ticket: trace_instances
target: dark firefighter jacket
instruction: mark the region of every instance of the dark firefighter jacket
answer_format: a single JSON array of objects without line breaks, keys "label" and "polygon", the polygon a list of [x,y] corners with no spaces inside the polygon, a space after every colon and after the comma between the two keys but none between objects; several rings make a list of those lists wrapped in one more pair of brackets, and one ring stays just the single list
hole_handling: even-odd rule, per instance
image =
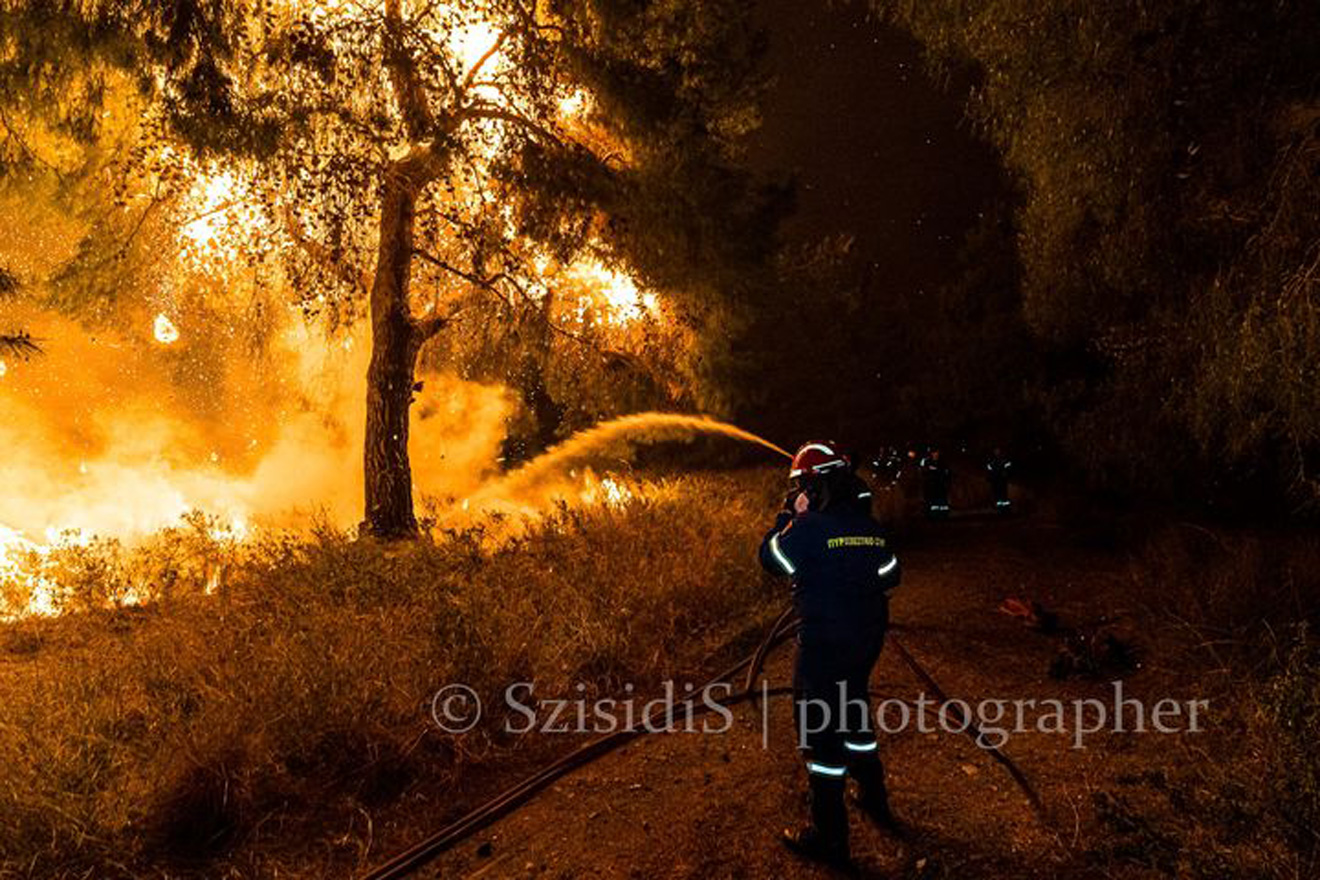
[{"label": "dark firefighter jacket", "polygon": [[760,549],[760,562],[770,573],[793,577],[793,600],[802,625],[802,637],[849,641],[869,639],[885,627],[887,620],[887,591],[899,584],[900,567],[879,524],[869,515],[853,506],[838,512],[808,512],[792,518],[785,512],[763,539]]},{"label": "dark firefighter jacket", "polygon": [[946,498],[949,491],[952,475],[950,469],[943,461],[928,457],[921,460],[919,464],[922,471],[923,485],[923,490],[928,499],[931,497]]},{"label": "dark firefighter jacket", "polygon": [[991,458],[986,465],[986,469],[989,481],[996,486],[1002,485],[1007,486],[1013,466],[1011,461],[1005,458]]}]

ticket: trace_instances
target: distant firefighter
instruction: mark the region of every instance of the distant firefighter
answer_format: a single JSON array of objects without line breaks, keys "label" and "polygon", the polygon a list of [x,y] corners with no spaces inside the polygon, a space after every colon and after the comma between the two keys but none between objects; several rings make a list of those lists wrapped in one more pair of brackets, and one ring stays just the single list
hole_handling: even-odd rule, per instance
[{"label": "distant firefighter", "polygon": [[1011,511],[1011,503],[1009,489],[1013,464],[1000,447],[996,447],[985,465],[988,480],[995,507],[1000,512],[1007,513]]},{"label": "distant firefighter", "polygon": [[937,448],[932,448],[921,460],[919,464],[922,477],[923,496],[928,516],[934,519],[942,519],[948,516],[950,509],[949,498],[952,479],[952,474],[946,463],[942,460],[941,451]]}]

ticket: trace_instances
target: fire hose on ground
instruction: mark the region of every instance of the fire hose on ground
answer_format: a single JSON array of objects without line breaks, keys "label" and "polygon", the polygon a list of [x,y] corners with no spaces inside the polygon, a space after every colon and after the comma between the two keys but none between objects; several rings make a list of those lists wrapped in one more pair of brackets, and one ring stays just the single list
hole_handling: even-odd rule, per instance
[{"label": "fire hose on ground", "polygon": [[[608,734],[570,752],[365,874],[361,880],[390,880],[407,876],[465,839],[513,812],[560,778],[651,732],[673,729],[673,717],[667,717],[663,726],[655,727],[659,712],[649,714],[631,727]],[[686,720],[711,710],[716,706],[727,707],[765,697],[792,695],[791,687],[764,688],[758,693],[756,686],[765,662],[773,650],[794,634],[797,625],[790,607],[777,618],[754,653],[738,661],[706,682],[696,693],[705,695],[714,686],[731,682],[740,671],[746,669],[743,691],[717,701],[705,700],[699,705],[691,700],[685,702]],[[944,706],[958,707],[963,731],[1005,768],[1042,821],[1047,821],[1046,809],[1025,775],[1001,749],[986,745],[980,729],[943,690],[892,633],[887,637],[905,664]]]}]

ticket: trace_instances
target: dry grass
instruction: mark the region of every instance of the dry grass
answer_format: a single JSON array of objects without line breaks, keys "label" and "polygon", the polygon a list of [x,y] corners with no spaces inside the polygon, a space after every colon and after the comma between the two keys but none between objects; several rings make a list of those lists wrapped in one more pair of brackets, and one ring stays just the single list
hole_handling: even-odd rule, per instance
[{"label": "dry grass", "polygon": [[[1179,816],[1175,839],[1184,858],[1176,867],[1182,875],[1194,877],[1310,877],[1320,865],[1320,706],[1320,650],[1313,633],[1320,610],[1320,538],[1312,533],[1237,532],[1182,523],[1156,530],[1135,559],[1134,574],[1158,617],[1168,621],[1187,651],[1178,666],[1199,675],[1204,688],[1215,693],[1213,727],[1228,732],[1217,751],[1188,766],[1172,769],[1168,795]],[[1146,835],[1156,852],[1162,844],[1155,836]]]},{"label": "dry grass", "polygon": [[[74,615],[0,626],[0,876],[151,876],[197,870],[261,837],[316,834],[318,819],[391,803],[418,778],[445,778],[511,748],[490,722],[461,738],[442,734],[429,720],[428,697],[447,682],[468,682],[489,702],[513,681],[535,680],[538,696],[566,695],[580,681],[593,693],[615,692],[627,681],[641,688],[694,669],[714,646],[768,614],[783,598],[767,593],[754,559],[755,543],[775,497],[771,479],[755,476],[689,478],[661,500],[559,513],[528,534],[492,551],[481,531],[450,532],[404,548],[359,543],[332,529],[235,545],[212,539],[204,525],[182,530],[142,553],[110,545],[83,549],[66,559]],[[142,582],[145,570],[158,599],[140,608],[97,609]],[[219,565],[226,566],[219,591],[204,594]]]},{"label": "dry grass", "polygon": [[1157,612],[1187,632],[1195,646],[1224,671],[1264,670],[1277,664],[1277,652],[1291,626],[1320,614],[1320,536],[1308,531],[1285,533],[1217,529],[1191,523],[1179,523],[1156,529],[1139,552],[1135,572]]},{"label": "dry grass", "polygon": [[[648,499],[560,513],[522,537],[498,546],[481,530],[446,532],[405,548],[355,542],[333,528],[235,545],[216,538],[201,520],[136,551],[110,544],[70,551],[59,559],[72,613],[0,628],[0,877],[267,876],[326,862],[321,855],[361,848],[369,817],[380,818],[474,769],[493,767],[528,745],[500,732],[498,717],[462,737],[443,734],[430,722],[428,699],[442,684],[467,681],[489,705],[514,681],[534,680],[540,697],[618,695],[626,682],[643,691],[699,670],[713,649],[779,610],[784,593],[767,587],[754,561],[754,545],[779,500],[781,473],[684,477]],[[1320,653],[1301,621],[1320,610],[1320,550],[1311,535],[1244,534],[1177,525],[1152,531],[1134,557],[1133,578],[1162,621],[1187,649],[1171,674],[1195,677],[1197,693],[1213,696],[1215,743],[1175,764],[1144,767],[1140,784],[1115,784],[1094,807],[1101,833],[1085,856],[1096,869],[1151,870],[1201,878],[1306,876],[1316,865],[1320,793]],[[880,515],[900,522],[918,500],[903,491],[876,494]],[[104,611],[104,603],[139,591],[146,582],[159,599],[143,606]],[[287,849],[290,841],[319,851],[316,860]]]}]

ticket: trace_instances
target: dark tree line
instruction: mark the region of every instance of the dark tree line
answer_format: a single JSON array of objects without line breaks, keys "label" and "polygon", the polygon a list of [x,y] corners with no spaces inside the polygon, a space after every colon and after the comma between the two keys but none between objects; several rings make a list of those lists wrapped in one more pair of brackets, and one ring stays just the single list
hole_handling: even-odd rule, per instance
[{"label": "dark tree line", "polygon": [[872,0],[876,11],[923,42],[935,67],[969,72],[976,80],[968,112],[1000,154],[1021,198],[1012,223],[1012,241],[1021,273],[1019,310],[1046,369],[1029,382],[1023,404],[1034,403],[1048,430],[1097,485],[1235,504],[1249,499],[1275,506],[1312,507],[1320,495],[1320,87],[1320,6],[1306,2],[1252,3],[1237,0],[1037,3],[1026,0]]}]

